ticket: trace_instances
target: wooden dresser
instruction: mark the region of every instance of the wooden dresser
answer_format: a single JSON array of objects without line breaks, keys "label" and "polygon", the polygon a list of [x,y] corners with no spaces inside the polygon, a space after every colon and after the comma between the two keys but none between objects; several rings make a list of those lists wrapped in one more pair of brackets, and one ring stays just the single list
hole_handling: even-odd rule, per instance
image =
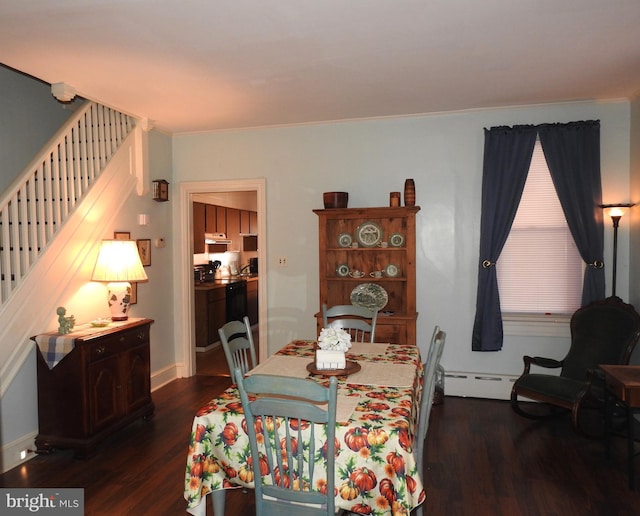
[{"label": "wooden dresser", "polygon": [[[56,448],[74,449],[77,457],[89,457],[98,444],[111,434],[138,418],[152,418],[154,411],[150,388],[150,327],[152,319],[130,319],[124,322],[112,323],[106,328],[93,328],[87,325],[76,327],[72,333],[65,335],[50,333],[32,337],[37,343],[38,407],[39,433],[35,441],[37,452],[49,452]],[[48,351],[57,345],[59,362],[52,367],[47,363]]]}]

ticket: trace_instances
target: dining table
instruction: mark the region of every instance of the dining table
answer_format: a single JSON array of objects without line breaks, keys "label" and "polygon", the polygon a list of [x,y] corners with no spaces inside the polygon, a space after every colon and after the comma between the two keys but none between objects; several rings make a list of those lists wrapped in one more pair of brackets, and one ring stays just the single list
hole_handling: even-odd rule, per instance
[{"label": "dining table", "polygon": [[[424,370],[418,346],[381,343],[353,343],[346,354],[348,375],[315,369],[316,340],[293,340],[246,374],[283,375],[308,379],[328,385],[329,376],[336,375],[338,379],[338,396],[336,420],[335,499],[336,510],[341,509],[360,514],[381,515],[409,515],[410,511],[424,502],[426,496],[414,454]],[[232,385],[197,411],[193,421],[187,454],[184,493],[188,513],[205,516],[207,495],[212,497],[214,516],[223,516],[225,507],[226,489],[254,487],[250,445],[240,397],[236,386]],[[321,481],[310,489],[321,489]]]}]

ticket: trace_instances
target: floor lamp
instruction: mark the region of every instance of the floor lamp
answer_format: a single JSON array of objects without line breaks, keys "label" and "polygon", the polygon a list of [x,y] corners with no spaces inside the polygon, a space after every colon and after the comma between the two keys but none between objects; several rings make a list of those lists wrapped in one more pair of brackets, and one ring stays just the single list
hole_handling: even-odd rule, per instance
[{"label": "floor lamp", "polygon": [[604,204],[599,206],[604,209],[606,214],[607,214],[611,217],[613,226],[613,257],[612,280],[612,296],[616,296],[616,285],[617,263],[617,238],[619,222],[626,210],[635,205],[631,203],[626,203],[622,204]]}]

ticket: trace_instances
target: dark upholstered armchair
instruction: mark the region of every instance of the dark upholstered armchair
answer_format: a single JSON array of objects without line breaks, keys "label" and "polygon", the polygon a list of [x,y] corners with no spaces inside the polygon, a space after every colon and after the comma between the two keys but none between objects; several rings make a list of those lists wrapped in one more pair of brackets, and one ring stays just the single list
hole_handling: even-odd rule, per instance
[{"label": "dark upholstered armchair", "polygon": [[[570,325],[571,335],[571,345],[568,353],[564,359],[559,361],[547,358],[524,356],[524,372],[514,384],[511,393],[511,405],[514,411],[523,416],[536,419],[549,416],[557,413],[557,408],[571,410],[573,428],[579,429],[579,410],[589,402],[595,402],[598,407],[604,396],[603,385],[597,374],[597,365],[602,364],[627,364],[640,335],[640,316],[632,305],[623,302],[620,298],[614,296],[596,301],[580,309],[573,314]],[[560,374],[540,374],[531,372],[531,365],[547,368],[561,369]],[[522,403],[519,397],[544,403],[548,411],[533,410],[541,408],[529,403]]]}]

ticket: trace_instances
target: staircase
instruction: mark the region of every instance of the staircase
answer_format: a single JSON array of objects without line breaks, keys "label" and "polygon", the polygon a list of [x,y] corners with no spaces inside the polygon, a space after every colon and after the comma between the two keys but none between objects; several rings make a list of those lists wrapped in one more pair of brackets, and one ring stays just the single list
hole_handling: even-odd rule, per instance
[{"label": "staircase", "polygon": [[133,128],[133,121],[130,117],[94,103],[87,103],[85,107],[63,127],[38,157],[28,166],[23,175],[16,180],[0,201],[0,304],[4,304],[19,285],[33,264],[90,186],[99,175],[110,158]]},{"label": "staircase", "polygon": [[[136,185],[136,167],[140,165],[142,157],[140,131],[132,117],[89,101],[61,128],[0,199],[0,397],[4,393],[32,347],[29,337],[44,330],[59,303],[59,297],[84,267],[84,260],[103,237],[103,228],[116,214]],[[89,281],[85,272],[82,280]]]}]

